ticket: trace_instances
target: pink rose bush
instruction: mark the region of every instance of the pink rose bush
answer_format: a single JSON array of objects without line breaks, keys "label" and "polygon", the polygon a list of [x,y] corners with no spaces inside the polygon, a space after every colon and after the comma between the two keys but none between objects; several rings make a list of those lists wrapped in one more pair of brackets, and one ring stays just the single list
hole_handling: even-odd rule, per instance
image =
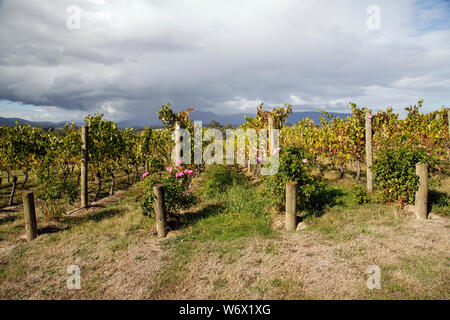
[{"label": "pink rose bush", "polygon": [[188,191],[194,171],[183,167],[182,159],[177,159],[173,164],[161,172],[151,174],[147,172],[142,175],[143,180],[144,179],[147,191],[141,203],[141,207],[144,213],[151,215],[153,211],[153,204],[154,200],[153,191],[153,186],[159,184],[163,184],[165,188],[165,199],[167,211],[174,213],[179,210],[187,207],[194,202],[194,197]]},{"label": "pink rose bush", "polygon": [[184,176],[184,172],[182,170],[181,172],[177,172],[175,175],[176,178],[179,178]]}]

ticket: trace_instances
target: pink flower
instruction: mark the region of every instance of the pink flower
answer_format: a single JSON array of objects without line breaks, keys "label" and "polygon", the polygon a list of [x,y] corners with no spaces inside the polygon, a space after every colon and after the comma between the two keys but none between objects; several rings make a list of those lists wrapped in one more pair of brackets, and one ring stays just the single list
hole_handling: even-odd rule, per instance
[{"label": "pink flower", "polygon": [[166,169],[168,170],[167,171],[170,173],[172,173],[173,169],[174,168],[170,167]]},{"label": "pink flower", "polygon": [[433,155],[431,153],[427,153],[427,155],[431,157]]},{"label": "pink flower", "polygon": [[274,149],[272,154],[275,155],[281,150],[281,147],[276,147],[278,148]]},{"label": "pink flower", "polygon": [[309,163],[308,162],[308,160],[306,158],[301,161],[305,164]]},{"label": "pink flower", "polygon": [[373,117],[370,113],[368,116],[368,119],[372,119]]},{"label": "pink flower", "polygon": [[184,172],[182,171],[177,173],[176,174],[176,178],[179,178],[184,176]]},{"label": "pink flower", "polygon": [[262,156],[258,156],[257,158],[257,162],[262,162]]},{"label": "pink flower", "polygon": [[146,172],[142,174],[142,179],[143,179],[149,175],[151,173],[148,172]]},{"label": "pink flower", "polygon": [[181,158],[178,158],[175,163],[177,165],[181,165],[183,162]]},{"label": "pink flower", "polygon": [[194,171],[189,169],[185,169],[184,172],[185,173],[190,175],[191,177],[193,175]]}]

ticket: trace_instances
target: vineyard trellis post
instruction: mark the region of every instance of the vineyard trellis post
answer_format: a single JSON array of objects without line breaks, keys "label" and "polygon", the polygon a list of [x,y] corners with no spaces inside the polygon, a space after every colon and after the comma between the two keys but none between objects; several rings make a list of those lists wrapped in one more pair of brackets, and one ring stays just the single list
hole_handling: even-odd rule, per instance
[{"label": "vineyard trellis post", "polygon": [[269,143],[269,149],[271,156],[273,152],[275,144],[274,127],[273,118],[271,114],[269,114],[268,117],[268,125]]},{"label": "vineyard trellis post", "polygon": [[418,189],[415,196],[415,214],[417,219],[427,219],[428,203],[428,163],[416,163],[416,174],[419,176]]},{"label": "vineyard trellis post", "polygon": [[286,201],[285,208],[286,212],[285,217],[285,226],[287,231],[292,231],[296,229],[296,220],[297,198],[297,190],[298,182],[295,182],[291,181],[286,183]]},{"label": "vineyard trellis post", "polygon": [[9,204],[7,205],[12,206],[14,203],[14,198],[17,186],[17,180],[18,180],[17,176],[14,175],[12,178],[12,190],[10,195]]},{"label": "vineyard trellis post", "polygon": [[175,155],[176,159],[175,160],[182,158],[182,146],[181,142],[182,140],[180,126],[179,122],[177,121],[175,124]]},{"label": "vineyard trellis post", "polygon": [[32,191],[24,191],[22,194],[24,211],[25,225],[27,241],[33,241],[37,236],[37,224],[35,211],[34,194]]},{"label": "vineyard trellis post", "polygon": [[[256,165],[257,161],[256,156],[252,155],[251,157],[251,161],[250,161],[249,162],[249,170],[250,168],[249,172],[253,175],[255,174],[256,170]],[[249,157],[249,161],[250,159]]]},{"label": "vineyard trellis post", "polygon": [[373,173],[372,169],[373,161],[372,135],[372,115],[370,110],[366,110],[365,123],[365,133],[366,155],[367,177],[367,189],[369,193],[373,192]]},{"label": "vineyard trellis post", "polygon": [[154,199],[154,207],[156,222],[156,227],[157,235],[159,238],[163,238],[167,235],[166,224],[166,212],[164,194],[164,187],[161,183],[153,187]]},{"label": "vineyard trellis post", "polygon": [[245,153],[245,160],[244,167],[247,167],[249,172],[249,158],[248,153]]},{"label": "vineyard trellis post", "polygon": [[[450,139],[450,108],[447,108],[448,125],[448,129],[449,141]],[[450,145],[448,145],[447,148],[447,159],[450,160]]]},{"label": "vineyard trellis post", "polygon": [[82,155],[80,172],[81,178],[81,207],[84,208],[88,207],[88,139],[89,131],[87,126],[83,126],[81,129],[82,139]]}]

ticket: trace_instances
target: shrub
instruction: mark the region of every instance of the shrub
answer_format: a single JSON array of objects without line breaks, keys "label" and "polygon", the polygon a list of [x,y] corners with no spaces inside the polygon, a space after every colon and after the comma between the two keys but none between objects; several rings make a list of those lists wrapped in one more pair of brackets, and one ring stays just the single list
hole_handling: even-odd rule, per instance
[{"label": "shrub", "polygon": [[143,174],[143,179],[145,179],[145,186],[146,192],[141,201],[141,207],[144,214],[150,215],[154,210],[153,205],[154,201],[153,186],[160,184],[164,185],[165,189],[165,203],[166,209],[169,214],[173,214],[179,210],[187,207],[194,203],[194,198],[192,194],[188,192],[188,190],[193,172],[192,170],[183,168],[180,162],[169,168],[165,171],[157,173],[151,173],[147,172]]},{"label": "shrub", "polygon": [[[45,178],[40,181],[38,189],[36,191],[36,195],[38,199],[37,203],[44,220],[59,220],[66,210],[66,203],[73,204],[76,200],[78,196],[78,185],[75,179],[70,178],[62,179],[55,174],[48,173]],[[42,179],[43,175],[40,176]]]},{"label": "shrub", "polygon": [[310,212],[314,212],[321,211],[326,203],[331,199],[328,199],[324,180],[320,178],[314,178],[312,175],[307,153],[300,147],[296,147],[292,146],[281,150],[279,154],[280,158],[278,174],[263,177],[266,188],[266,196],[270,199],[272,204],[280,211],[283,210],[285,203],[285,190],[286,182],[290,181],[294,181],[298,182],[298,206],[300,210],[304,210]]},{"label": "shrub", "polygon": [[222,165],[215,164],[207,167],[204,173],[203,181],[202,190],[205,196],[209,198],[213,197],[224,192],[231,186],[240,179],[237,173],[230,168]]},{"label": "shrub", "polygon": [[354,201],[358,204],[363,204],[368,202],[368,194],[366,188],[358,184],[357,184],[353,186],[353,188],[352,193]]},{"label": "shrub", "polygon": [[61,199],[54,199],[42,200],[38,199],[37,202],[38,207],[42,216],[44,220],[49,221],[54,221],[61,220],[62,216],[65,212],[65,205],[63,200]]},{"label": "shrub", "polygon": [[148,160],[149,165],[149,169],[151,173],[159,172],[164,170],[164,160],[160,158],[152,157]]},{"label": "shrub", "polygon": [[415,172],[416,168],[416,163],[423,162],[433,164],[434,162],[430,154],[427,154],[425,149],[417,147],[401,147],[399,148],[390,148],[384,149],[377,153],[377,157],[373,166],[374,178],[374,182],[378,189],[378,191],[384,201],[398,201],[413,204],[415,199],[415,193],[418,188],[418,177]]}]

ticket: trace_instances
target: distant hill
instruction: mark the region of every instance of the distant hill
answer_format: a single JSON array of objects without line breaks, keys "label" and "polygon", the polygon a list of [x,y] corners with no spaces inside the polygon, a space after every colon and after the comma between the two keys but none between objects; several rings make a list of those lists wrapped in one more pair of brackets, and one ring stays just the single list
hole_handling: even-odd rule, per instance
[{"label": "distant hill", "polygon": [[[192,119],[195,121],[201,121],[204,126],[208,125],[213,120],[218,121],[221,125],[230,124],[234,126],[240,126],[245,120],[244,113],[221,115],[211,112],[200,111],[194,110],[191,114]],[[51,127],[56,128],[63,127],[67,122],[48,122],[30,121],[18,118],[6,118],[0,117],[0,125],[14,126],[17,120],[21,124],[29,123],[32,126],[40,126],[43,128],[49,128]],[[118,122],[119,128],[133,127],[134,128],[142,128],[147,125],[153,128],[158,128],[162,127],[160,120],[156,116],[150,119],[127,120]],[[311,118],[316,124],[320,124],[320,117],[324,115],[317,111],[309,111],[307,112],[295,112],[291,114],[287,120],[288,123],[294,124],[307,117]],[[330,113],[343,119],[352,114],[346,113]],[[81,126],[83,122],[75,122],[76,125]],[[256,114],[246,114],[250,117],[254,117]]]},{"label": "distant hill", "polygon": [[54,127],[54,128],[58,127],[62,127],[67,123],[63,122],[56,123],[52,122],[44,122],[46,121],[40,122],[30,121],[18,118],[8,118],[0,117],[0,125],[15,126],[17,120],[21,125],[27,123],[28,123],[32,126],[38,126],[38,125],[44,128]]}]

